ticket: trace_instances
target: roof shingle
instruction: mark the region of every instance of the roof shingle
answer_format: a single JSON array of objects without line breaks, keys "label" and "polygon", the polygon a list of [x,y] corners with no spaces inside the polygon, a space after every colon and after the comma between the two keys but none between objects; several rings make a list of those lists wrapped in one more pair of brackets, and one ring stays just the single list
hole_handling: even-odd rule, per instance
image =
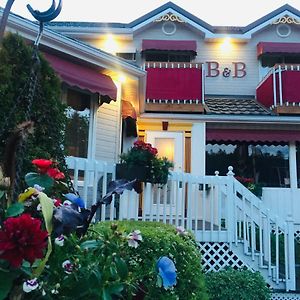
[{"label": "roof shingle", "polygon": [[244,115],[271,115],[271,112],[260,104],[254,99],[248,98],[249,99],[243,98],[206,98],[205,101],[205,108],[206,114],[211,114]]}]

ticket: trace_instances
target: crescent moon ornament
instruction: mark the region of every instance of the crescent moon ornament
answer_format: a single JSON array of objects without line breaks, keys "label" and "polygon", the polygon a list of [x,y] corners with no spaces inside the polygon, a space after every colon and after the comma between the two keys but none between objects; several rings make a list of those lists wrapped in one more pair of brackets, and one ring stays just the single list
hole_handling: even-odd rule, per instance
[{"label": "crescent moon ornament", "polygon": [[36,20],[43,23],[52,21],[54,19],[58,16],[61,11],[62,7],[62,0],[59,0],[59,3],[57,7],[56,8],[56,4],[55,0],[52,0],[52,4],[50,8],[47,10],[43,12],[38,11],[33,9],[29,3],[27,6],[27,7],[29,11]]}]

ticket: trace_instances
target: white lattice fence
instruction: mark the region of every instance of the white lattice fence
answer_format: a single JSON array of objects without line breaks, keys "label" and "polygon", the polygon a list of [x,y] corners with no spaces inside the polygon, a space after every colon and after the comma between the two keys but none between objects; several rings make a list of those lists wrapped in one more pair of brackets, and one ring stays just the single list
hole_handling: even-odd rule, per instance
[{"label": "white lattice fence", "polygon": [[300,300],[300,294],[292,293],[274,293],[273,292],[271,300],[272,299],[273,300]]},{"label": "white lattice fence", "polygon": [[199,242],[200,251],[202,256],[202,264],[204,272],[208,272],[212,271],[216,272],[227,267],[231,267],[235,269],[244,268],[250,268],[239,259],[237,255],[232,252],[229,248],[228,243],[222,242],[218,243],[210,242]]}]

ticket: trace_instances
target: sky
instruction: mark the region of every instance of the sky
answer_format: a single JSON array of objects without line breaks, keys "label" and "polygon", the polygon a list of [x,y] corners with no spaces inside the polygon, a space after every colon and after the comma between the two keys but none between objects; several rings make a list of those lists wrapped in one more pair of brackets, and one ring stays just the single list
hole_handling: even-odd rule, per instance
[{"label": "sky", "polygon": [[[285,4],[289,4],[300,11],[300,0],[205,0],[173,0],[172,2],[196,16],[211,25],[245,26]],[[105,1],[99,0],[63,0],[63,6],[60,14],[54,21],[76,21],[99,22],[115,22],[128,23],[169,1],[149,0],[109,0]],[[29,19],[33,19],[27,10],[26,5],[29,4],[35,9],[43,11],[50,7],[52,0],[15,0],[11,11]],[[4,7],[7,0],[0,0],[0,6]]]}]

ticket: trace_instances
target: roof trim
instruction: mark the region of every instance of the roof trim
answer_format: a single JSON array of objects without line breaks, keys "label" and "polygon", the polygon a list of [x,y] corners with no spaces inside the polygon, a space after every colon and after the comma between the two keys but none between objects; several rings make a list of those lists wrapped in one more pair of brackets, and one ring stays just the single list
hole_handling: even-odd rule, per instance
[{"label": "roof trim", "polygon": [[[144,77],[147,73],[137,66],[128,62],[123,59],[93,47],[82,42],[63,35],[46,27],[44,30],[40,45],[42,45],[85,61],[100,67],[114,71],[119,72],[121,71],[126,72],[133,76],[140,77]],[[12,13],[10,13],[7,24],[6,30],[22,33],[23,36],[28,39],[34,41],[37,35],[40,26],[34,22]],[[3,14],[3,10],[0,6],[0,17]]]}]

